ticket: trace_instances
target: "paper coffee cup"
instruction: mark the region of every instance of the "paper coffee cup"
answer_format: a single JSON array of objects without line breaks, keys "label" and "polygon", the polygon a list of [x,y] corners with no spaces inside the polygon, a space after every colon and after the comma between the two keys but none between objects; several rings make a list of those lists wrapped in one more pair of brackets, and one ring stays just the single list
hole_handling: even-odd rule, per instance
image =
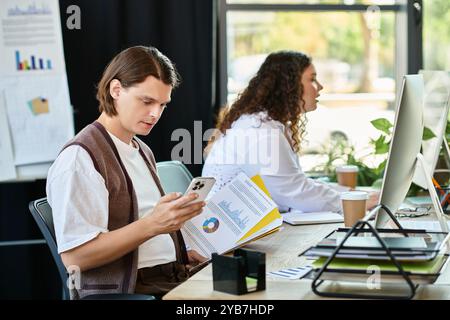
[{"label": "paper coffee cup", "polygon": [[354,225],[360,219],[364,218],[366,211],[366,202],[370,195],[366,192],[358,191],[351,191],[347,192],[341,193],[340,198],[342,202],[343,211],[344,215],[344,223],[346,227],[350,227]]},{"label": "paper coffee cup", "polygon": [[336,168],[337,180],[339,185],[350,187],[351,189],[355,189],[357,184],[358,167],[354,165],[345,165]]}]

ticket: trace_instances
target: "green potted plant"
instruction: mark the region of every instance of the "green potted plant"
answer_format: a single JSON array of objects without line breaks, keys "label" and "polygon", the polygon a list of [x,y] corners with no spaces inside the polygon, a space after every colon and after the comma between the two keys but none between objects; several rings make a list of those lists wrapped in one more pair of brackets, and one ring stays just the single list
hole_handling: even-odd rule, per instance
[{"label": "green potted plant", "polygon": [[[326,176],[330,182],[335,182],[336,178],[335,169],[337,165],[344,164],[355,165],[359,167],[358,178],[358,186],[371,186],[375,188],[381,188],[382,180],[387,161],[387,157],[392,136],[393,124],[388,120],[384,118],[380,118],[371,121],[371,123],[376,129],[380,131],[380,136],[376,139],[371,139],[369,147],[370,152],[365,156],[357,158],[355,155],[355,149],[346,138],[345,135],[333,135],[329,142],[323,145],[320,153],[326,156],[325,162],[314,167],[312,171],[321,172]],[[429,128],[425,127],[423,134],[423,140],[427,140],[436,136]],[[371,166],[367,164],[367,158],[382,157],[381,162],[375,166]],[[417,186],[413,185],[409,194],[415,194],[421,189]],[[447,139],[450,139],[450,123],[447,127]]]}]

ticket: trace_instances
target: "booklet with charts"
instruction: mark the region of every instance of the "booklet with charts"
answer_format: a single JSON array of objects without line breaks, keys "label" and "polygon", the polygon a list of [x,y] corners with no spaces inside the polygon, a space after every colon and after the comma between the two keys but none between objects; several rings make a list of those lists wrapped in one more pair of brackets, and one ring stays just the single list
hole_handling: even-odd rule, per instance
[{"label": "booklet with charts", "polygon": [[283,220],[274,201],[270,197],[261,177],[257,175],[251,179],[242,173],[209,199],[202,213],[186,222],[181,231],[186,242],[191,248],[206,257],[211,258],[211,253],[223,254],[244,244],[262,237],[279,230]]}]

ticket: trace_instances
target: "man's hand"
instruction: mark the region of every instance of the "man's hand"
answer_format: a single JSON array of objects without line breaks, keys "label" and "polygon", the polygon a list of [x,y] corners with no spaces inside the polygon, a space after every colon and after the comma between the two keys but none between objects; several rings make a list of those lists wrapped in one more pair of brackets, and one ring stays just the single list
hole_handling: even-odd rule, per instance
[{"label": "man's hand", "polygon": [[208,259],[202,256],[197,252],[194,250],[188,250],[187,252],[189,263],[186,267],[190,275],[191,276],[202,269],[203,267],[207,265],[208,264],[204,263],[208,261]]},{"label": "man's hand", "polygon": [[197,201],[189,203],[199,197],[194,193],[184,196],[179,193],[171,193],[162,197],[154,208],[152,213],[147,218],[157,234],[170,233],[179,230],[186,221],[201,213],[205,205],[205,201]]},{"label": "man's hand", "polygon": [[187,253],[189,262],[188,269],[206,261],[207,261],[207,258],[204,257],[194,250],[188,250]]}]

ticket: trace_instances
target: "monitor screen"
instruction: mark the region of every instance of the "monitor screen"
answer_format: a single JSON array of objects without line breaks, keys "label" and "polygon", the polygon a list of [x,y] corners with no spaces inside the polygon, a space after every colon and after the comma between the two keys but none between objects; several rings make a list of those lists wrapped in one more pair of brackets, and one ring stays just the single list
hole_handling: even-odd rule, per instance
[{"label": "monitor screen", "polygon": [[[394,128],[384,175],[380,198],[380,203],[389,208],[394,214],[405,198],[411,184],[416,165],[416,158],[420,151],[423,132],[423,102],[424,84],[422,75],[406,75],[403,80],[401,92],[397,105],[394,124]],[[379,209],[377,216],[375,225],[378,229],[382,227],[389,221],[389,217],[384,209]]]}]

